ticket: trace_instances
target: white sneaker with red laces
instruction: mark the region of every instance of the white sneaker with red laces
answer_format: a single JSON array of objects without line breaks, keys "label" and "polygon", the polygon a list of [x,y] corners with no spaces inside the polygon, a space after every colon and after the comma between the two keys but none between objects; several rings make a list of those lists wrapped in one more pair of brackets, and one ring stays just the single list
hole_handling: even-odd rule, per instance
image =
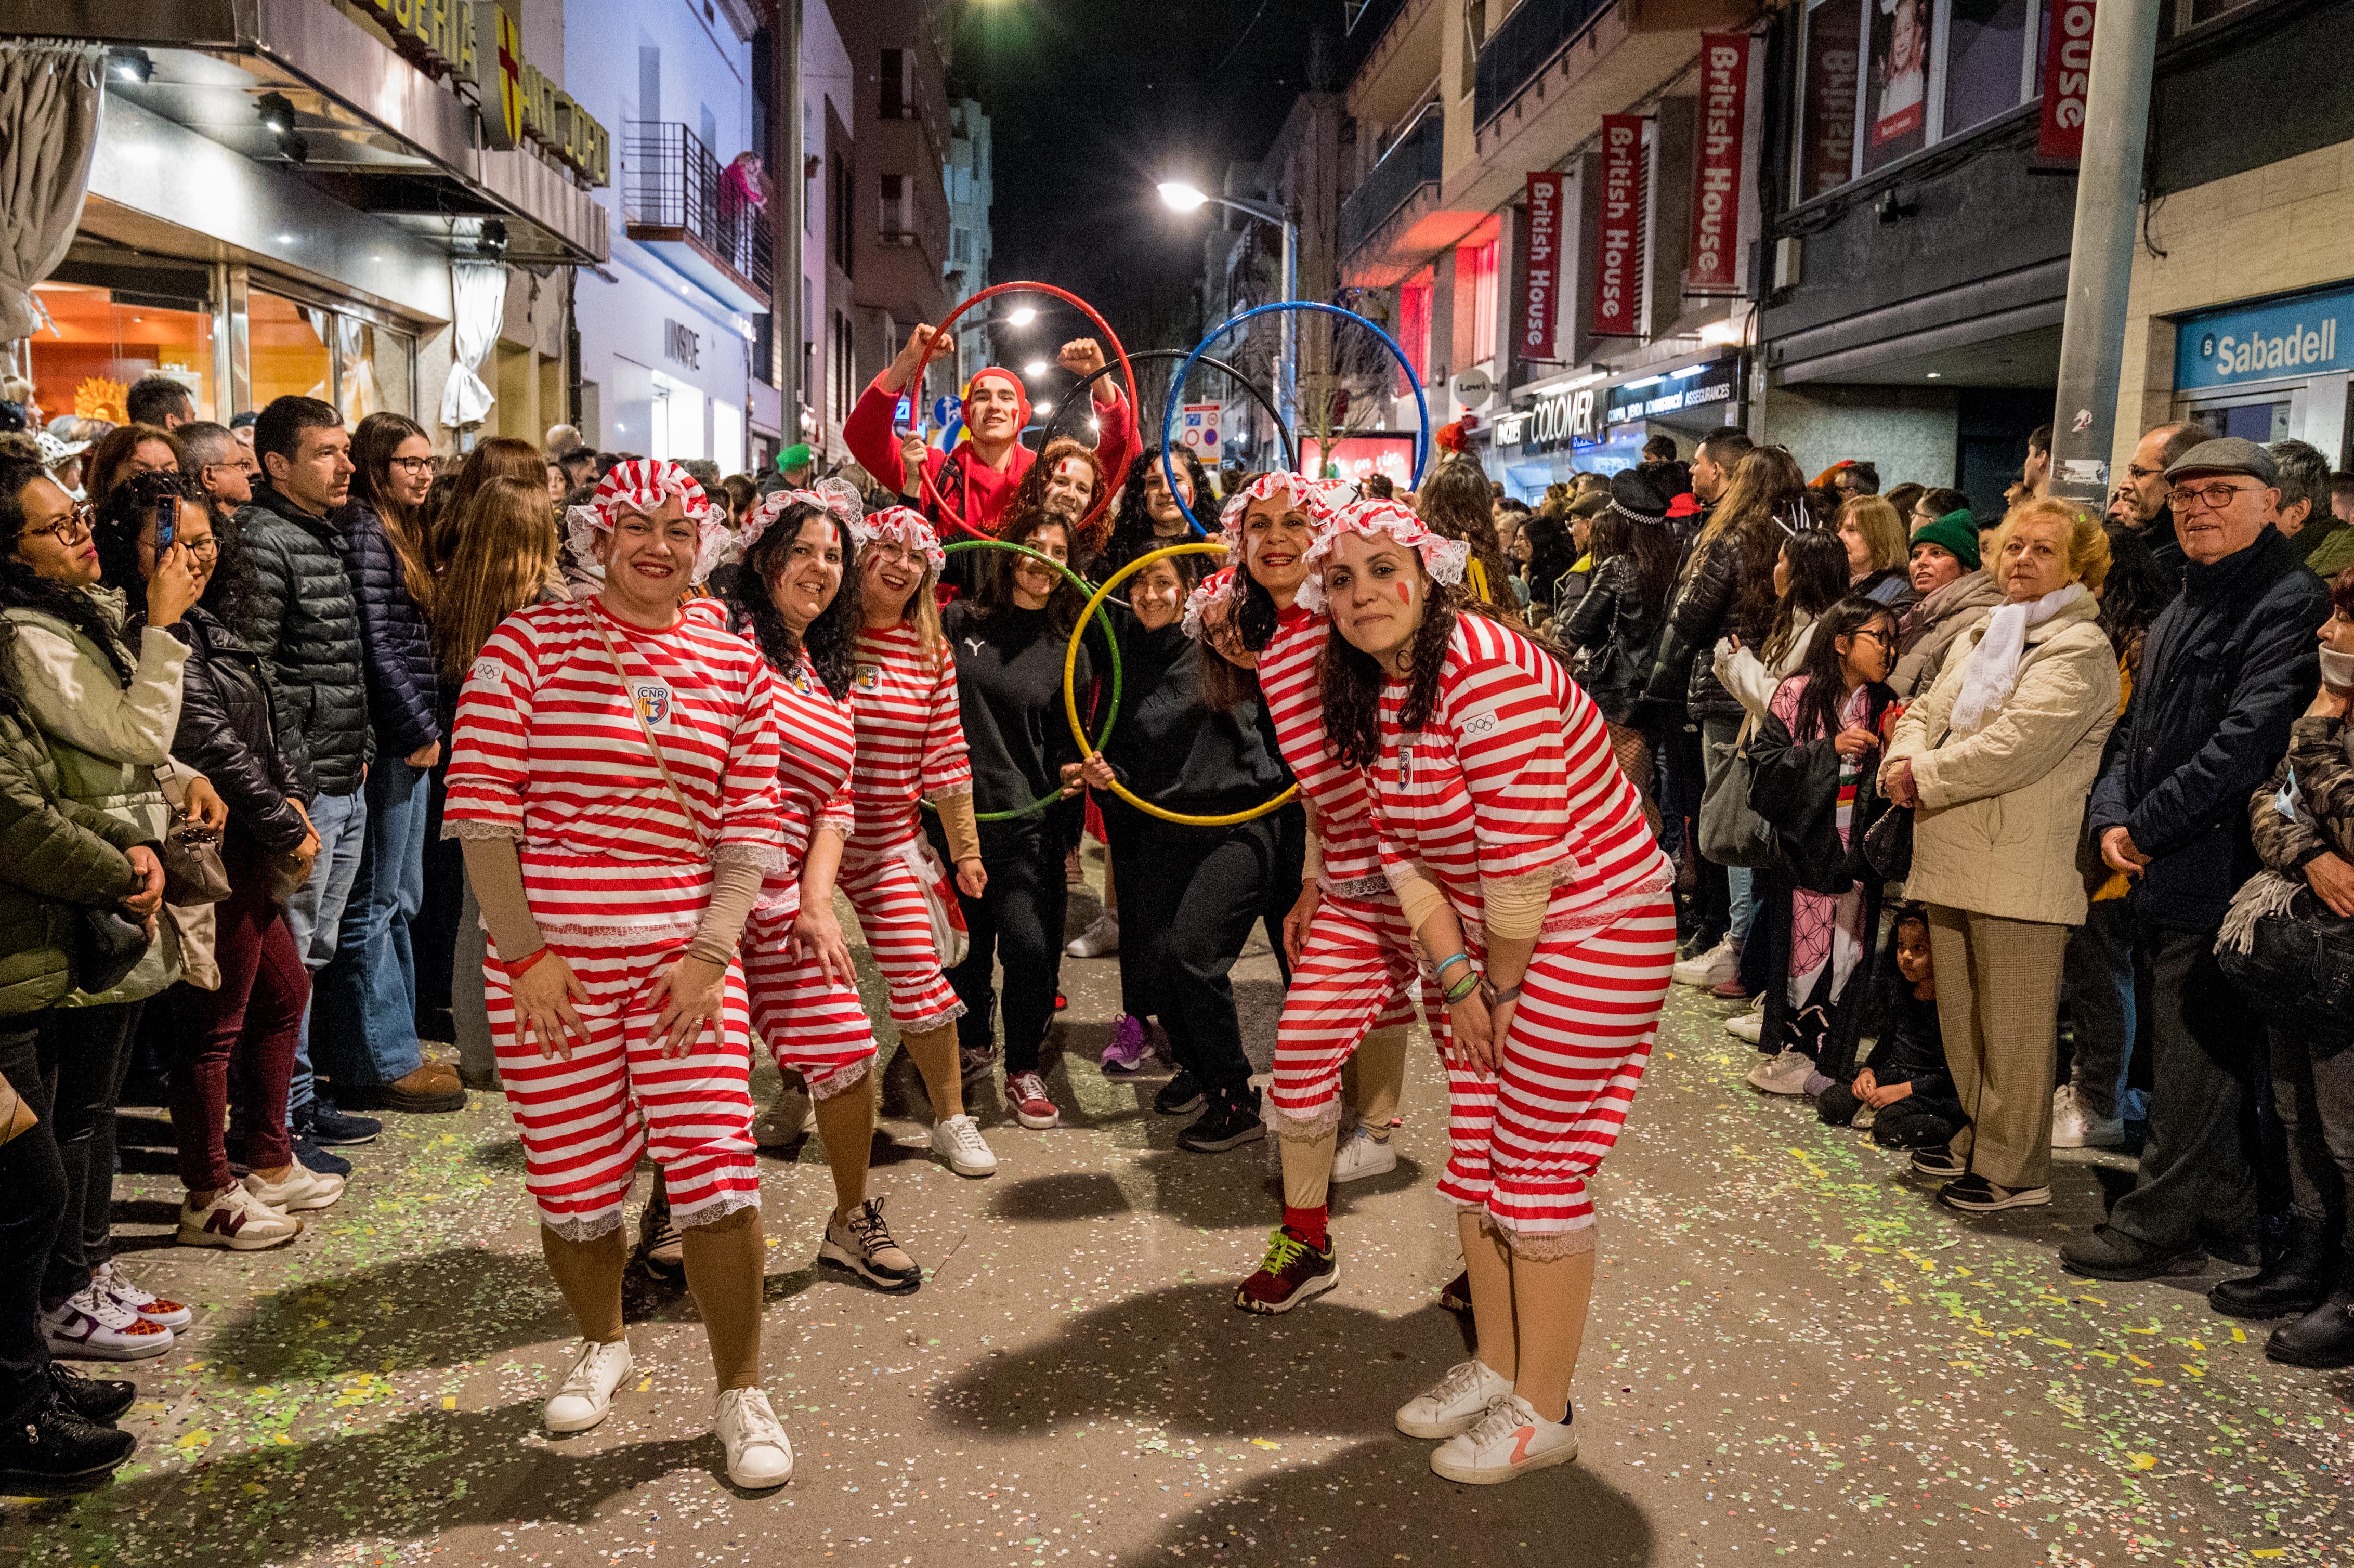
[{"label": "white sneaker with red laces", "polygon": [[1545,1421],[1523,1398],[1511,1393],[1494,1402],[1473,1426],[1440,1446],[1431,1456],[1431,1469],[1442,1478],[1469,1484],[1488,1485],[1513,1480],[1525,1472],[1575,1460],[1579,1450],[1572,1422]]},{"label": "white sneaker with red laces", "polygon": [[193,1322],[193,1309],[181,1303],[165,1298],[143,1288],[121,1271],[117,1264],[111,1259],[96,1266],[93,1275],[93,1287],[100,1295],[130,1308],[143,1318],[176,1330]]},{"label": "white sneaker with red laces", "polygon": [[1020,1126],[1035,1130],[1052,1129],[1059,1125],[1059,1110],[1050,1097],[1042,1076],[1036,1071],[1012,1075],[1007,1080],[1006,1096]]},{"label": "white sneaker with red laces", "polygon": [[174,1345],[175,1331],[85,1287],[56,1307],[41,1312],[42,1327],[50,1354],[62,1358],[131,1361],[161,1355]]}]

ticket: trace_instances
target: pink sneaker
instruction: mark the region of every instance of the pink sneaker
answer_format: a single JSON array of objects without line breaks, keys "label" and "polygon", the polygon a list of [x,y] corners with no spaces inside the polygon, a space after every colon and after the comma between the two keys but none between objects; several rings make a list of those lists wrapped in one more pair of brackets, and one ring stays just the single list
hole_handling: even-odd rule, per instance
[{"label": "pink sneaker", "polygon": [[1101,1065],[1105,1073],[1120,1075],[1130,1075],[1138,1071],[1149,1051],[1146,1027],[1143,1021],[1132,1015],[1123,1014],[1116,1022],[1111,1039],[1102,1052]]}]

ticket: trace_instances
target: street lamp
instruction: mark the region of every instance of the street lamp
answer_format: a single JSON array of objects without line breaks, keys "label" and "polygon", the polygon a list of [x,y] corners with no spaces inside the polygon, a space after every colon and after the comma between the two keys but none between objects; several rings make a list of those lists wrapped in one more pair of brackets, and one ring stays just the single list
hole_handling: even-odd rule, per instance
[{"label": "street lamp", "polygon": [[1048,368],[1046,362],[1040,360],[1033,360],[1023,366],[1023,376],[1033,379],[1044,376]]},{"label": "street lamp", "polygon": [[1030,326],[1035,320],[1038,313],[1034,307],[1023,305],[1017,307],[1009,313],[1005,319],[1009,325],[1018,328]]},{"label": "street lamp", "polygon": [[[1160,182],[1157,188],[1162,202],[1174,212],[1190,213],[1212,202],[1278,227],[1281,236],[1281,297],[1287,302],[1299,299],[1298,271],[1299,226],[1283,208],[1264,203],[1209,195],[1188,182],[1172,180]],[[1282,420],[1287,426],[1297,425],[1297,312],[1286,312],[1282,323],[1282,368],[1278,386],[1278,402]]]}]

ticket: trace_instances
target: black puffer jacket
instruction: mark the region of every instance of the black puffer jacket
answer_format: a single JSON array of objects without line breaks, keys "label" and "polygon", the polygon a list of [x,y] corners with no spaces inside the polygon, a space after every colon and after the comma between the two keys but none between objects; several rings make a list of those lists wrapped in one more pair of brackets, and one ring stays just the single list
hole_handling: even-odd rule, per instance
[{"label": "black puffer jacket", "polygon": [[272,682],[278,744],[294,779],[306,797],[349,795],[362,787],[366,766],[374,757],[358,608],[342,558],[341,530],[331,520],[304,513],[268,485],[256,485],[253,503],[239,511],[237,520],[256,575],[255,649]]},{"label": "black puffer jacket", "polygon": [[221,797],[234,828],[249,835],[267,852],[293,850],[307,835],[308,828],[290,800],[302,795],[276,743],[270,683],[260,658],[223,623],[201,608],[191,608],[169,631],[191,650],[184,671],[181,710],[173,747],[174,758],[203,774]]},{"label": "black puffer jacket", "polygon": [[405,758],[443,738],[437,714],[437,673],[429,633],[422,611],[408,590],[398,555],[372,503],[355,498],[336,518],[342,528],[342,559],[357,600],[370,714],[378,754]]},{"label": "black puffer jacket", "polygon": [[1738,635],[1745,646],[1761,647],[1771,631],[1771,623],[1740,624],[1735,615],[1744,572],[1744,552],[1739,538],[1728,531],[1703,546],[1697,546],[1681,577],[1668,614],[1669,627],[1649,681],[1648,697],[1671,711],[1687,711],[1693,719],[1744,716],[1741,703],[1716,679],[1712,663],[1715,642],[1729,632]]},{"label": "black puffer jacket", "polygon": [[1593,568],[1590,585],[1564,628],[1564,641],[1586,653],[1578,674],[1579,683],[1610,723],[1627,725],[1649,677],[1662,607],[1644,597],[1635,556],[1622,553]]}]

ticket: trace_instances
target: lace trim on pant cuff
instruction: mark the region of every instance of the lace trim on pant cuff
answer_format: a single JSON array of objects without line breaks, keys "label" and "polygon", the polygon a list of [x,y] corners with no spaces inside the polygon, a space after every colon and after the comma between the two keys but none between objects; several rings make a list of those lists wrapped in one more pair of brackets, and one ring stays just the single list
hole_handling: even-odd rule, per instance
[{"label": "lace trim on pant cuff", "polygon": [[1378,874],[1369,876],[1337,880],[1320,876],[1320,886],[1324,895],[1363,899],[1388,896],[1394,900],[1394,895],[1386,875]]},{"label": "lace trim on pant cuff", "polygon": [[712,864],[747,864],[770,874],[780,874],[789,869],[789,863],[780,846],[742,842],[721,842],[713,847],[710,857]]},{"label": "lace trim on pant cuff", "polygon": [[590,1214],[555,1215],[543,1209],[539,1212],[542,1225],[564,1241],[578,1244],[590,1242],[622,1229],[624,1221],[623,1211],[618,1207]]},{"label": "lace trim on pant cuff", "polygon": [[968,1008],[961,1001],[958,1001],[949,1009],[935,1014],[911,1021],[895,1021],[902,1035],[928,1033],[950,1025],[966,1014]]},{"label": "lace trim on pant cuff", "polygon": [[1329,1135],[1337,1135],[1344,1109],[1337,1095],[1322,1106],[1303,1116],[1281,1109],[1270,1097],[1263,1099],[1262,1120],[1267,1130],[1279,1139],[1312,1143]]},{"label": "lace trim on pant cuff", "polygon": [[1596,1250],[1598,1240],[1598,1223],[1594,1220],[1564,1230],[1522,1231],[1498,1217],[1481,1202],[1449,1197],[1447,1201],[1458,1212],[1479,1214],[1482,1230],[1500,1239],[1513,1254],[1537,1261],[1550,1261]]},{"label": "lace trim on pant cuff", "polygon": [[809,1097],[814,1101],[828,1099],[854,1086],[869,1069],[873,1058],[872,1052],[853,1063],[818,1078],[810,1078],[805,1068],[801,1071]]},{"label": "lace trim on pant cuff", "polygon": [[737,1212],[747,1208],[757,1210],[761,1206],[758,1190],[728,1190],[690,1208],[674,1209],[672,1213],[673,1222],[682,1230],[719,1221]]}]

